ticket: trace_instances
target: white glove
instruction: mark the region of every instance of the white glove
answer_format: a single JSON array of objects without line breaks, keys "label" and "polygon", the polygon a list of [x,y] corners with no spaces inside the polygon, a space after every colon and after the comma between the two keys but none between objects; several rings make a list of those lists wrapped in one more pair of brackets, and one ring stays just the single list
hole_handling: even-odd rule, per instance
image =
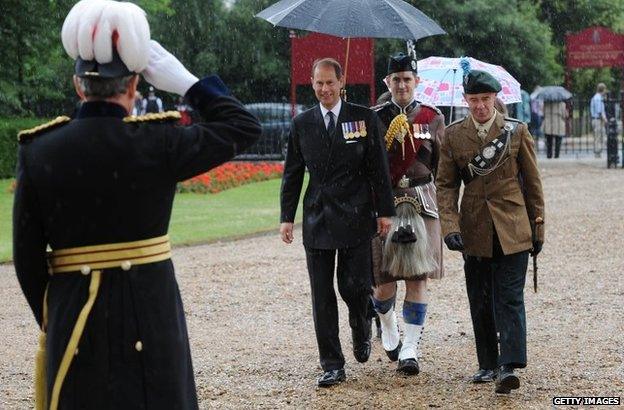
[{"label": "white glove", "polygon": [[198,81],[198,78],[189,72],[178,59],[161,46],[157,41],[150,40],[150,53],[148,65],[142,73],[145,80],[156,88],[160,90],[169,92],[184,96],[189,89]]}]

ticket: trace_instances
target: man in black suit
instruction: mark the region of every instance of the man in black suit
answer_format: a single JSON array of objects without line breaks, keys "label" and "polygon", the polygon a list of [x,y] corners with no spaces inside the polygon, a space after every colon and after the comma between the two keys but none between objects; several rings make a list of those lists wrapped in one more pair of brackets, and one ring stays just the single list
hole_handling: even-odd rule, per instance
[{"label": "man in black suit", "polygon": [[339,292],[349,308],[349,323],[352,330],[354,356],[358,362],[366,362],[370,354],[370,337],[371,323],[367,313],[372,278],[371,255],[371,240],[375,233],[386,235],[390,226],[390,217],[395,214],[387,161],[379,129],[380,122],[375,113],[368,108],[344,102],[340,98],[340,91],[343,85],[342,70],[338,61],[328,58],[315,61],[312,71],[312,85],[320,104],[294,118],[290,133],[281,193],[281,238],[286,244],[293,241],[293,226],[306,166],[311,177],[304,197],[303,236],[311,285],[314,322],[321,363],[324,373],[317,382],[320,387],[333,385],[345,380],[344,361],[339,339],[338,312],[333,282],[336,252],[338,256],[337,276]]}]

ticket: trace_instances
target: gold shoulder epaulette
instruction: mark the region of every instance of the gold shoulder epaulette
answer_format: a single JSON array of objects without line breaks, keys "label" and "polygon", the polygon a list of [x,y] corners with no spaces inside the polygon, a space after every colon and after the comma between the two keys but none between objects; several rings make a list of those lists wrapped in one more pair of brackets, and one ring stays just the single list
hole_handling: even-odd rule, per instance
[{"label": "gold shoulder epaulette", "polygon": [[428,103],[420,102],[419,103],[420,105],[428,108],[434,111],[438,114],[442,114],[441,110],[439,109],[434,105]]},{"label": "gold shoulder epaulette", "polygon": [[47,131],[56,128],[69,122],[72,118],[65,116],[59,116],[54,119],[48,122],[29,129],[20,131],[17,135],[18,141],[22,142],[29,138],[31,138],[42,133],[43,131]]},{"label": "gold shoulder epaulette", "polygon": [[153,122],[176,121],[181,118],[181,114],[177,111],[167,111],[160,113],[149,113],[144,115],[138,116],[127,116],[122,120],[126,123],[132,123]]}]

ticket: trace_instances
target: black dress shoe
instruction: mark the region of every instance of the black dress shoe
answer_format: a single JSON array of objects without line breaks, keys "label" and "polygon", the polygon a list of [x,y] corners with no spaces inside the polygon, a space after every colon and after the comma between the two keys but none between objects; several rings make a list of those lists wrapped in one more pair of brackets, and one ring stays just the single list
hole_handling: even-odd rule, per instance
[{"label": "black dress shoe", "polygon": [[338,370],[325,371],[322,376],[318,380],[318,387],[329,387],[340,383],[346,380],[346,375],[344,369],[336,369]]},{"label": "black dress shoe", "polygon": [[479,369],[472,377],[472,383],[485,383],[494,381],[496,377],[496,373],[498,373],[494,370],[488,369]]},{"label": "black dress shoe", "polygon": [[400,340],[398,346],[394,349],[390,351],[385,350],[386,353],[388,358],[390,359],[390,361],[394,362],[398,360],[399,354],[402,347],[402,343]]},{"label": "black dress shoe", "polygon": [[370,340],[356,344],[354,340],[353,353],[355,358],[358,362],[362,363],[367,362],[370,356],[371,350],[371,343]]},{"label": "black dress shoe", "polygon": [[397,368],[397,372],[407,375],[417,375],[419,372],[419,366],[417,360],[413,358],[409,358],[404,360],[399,360],[398,366]]},{"label": "black dress shoe", "polygon": [[512,391],[510,390],[518,389],[520,385],[519,377],[514,373],[514,368],[506,365],[502,365],[500,369],[496,381],[495,393],[508,394]]}]

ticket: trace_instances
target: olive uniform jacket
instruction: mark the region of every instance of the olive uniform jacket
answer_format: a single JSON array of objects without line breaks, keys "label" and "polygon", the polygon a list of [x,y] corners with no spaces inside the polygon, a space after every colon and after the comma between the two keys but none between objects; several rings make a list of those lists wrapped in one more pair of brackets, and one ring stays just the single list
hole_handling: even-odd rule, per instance
[{"label": "olive uniform jacket", "polygon": [[[295,117],[291,127],[281,191],[281,222],[294,222],[306,166],[310,176],[303,202],[303,242],[305,247],[317,249],[338,249],[355,247],[371,239],[376,231],[376,217],[393,216],[395,212],[385,149],[382,140],[380,120],[374,112],[368,108],[343,101],[336,125],[335,135],[330,136],[326,129],[319,104]],[[365,124],[366,136],[355,136],[344,130],[355,130]]]},{"label": "olive uniform jacket", "polygon": [[[441,146],[436,185],[442,229],[444,237],[451,233],[460,232],[463,238],[466,255],[481,257],[492,257],[494,230],[498,236],[504,254],[508,255],[532,249],[532,224],[538,217],[544,219],[544,201],[540,177],[537,165],[533,139],[524,123],[518,124],[510,142],[509,152],[506,159],[496,170],[485,176],[477,176],[465,186],[459,210],[458,205],[461,184],[460,169],[465,167],[484,145],[501,135],[506,121],[518,122],[518,120],[506,118],[499,112],[484,142],[478,137],[476,128],[470,115],[448,126]],[[543,225],[538,225],[535,239],[544,241]]]},{"label": "olive uniform jacket", "polygon": [[[49,397],[72,330],[89,294],[90,278],[79,271],[49,275],[46,260],[46,247],[56,250],[94,245],[124,243],[162,236],[167,233],[177,183],[208,170],[228,160],[255,142],[262,133],[258,122],[230,93],[217,76],[198,81],[186,94],[186,98],[202,118],[192,126],[179,126],[174,114],[155,114],[141,118],[127,117],[126,109],[116,104],[102,101],[84,102],[75,117],[21,134],[14,206],[13,241],[15,269],[22,289],[38,323],[42,324],[44,294],[47,287],[47,385]],[[198,407],[183,306],[171,258],[159,262],[133,265],[129,269],[113,268],[102,270],[99,289],[60,392],[59,409],[194,409]]]}]

